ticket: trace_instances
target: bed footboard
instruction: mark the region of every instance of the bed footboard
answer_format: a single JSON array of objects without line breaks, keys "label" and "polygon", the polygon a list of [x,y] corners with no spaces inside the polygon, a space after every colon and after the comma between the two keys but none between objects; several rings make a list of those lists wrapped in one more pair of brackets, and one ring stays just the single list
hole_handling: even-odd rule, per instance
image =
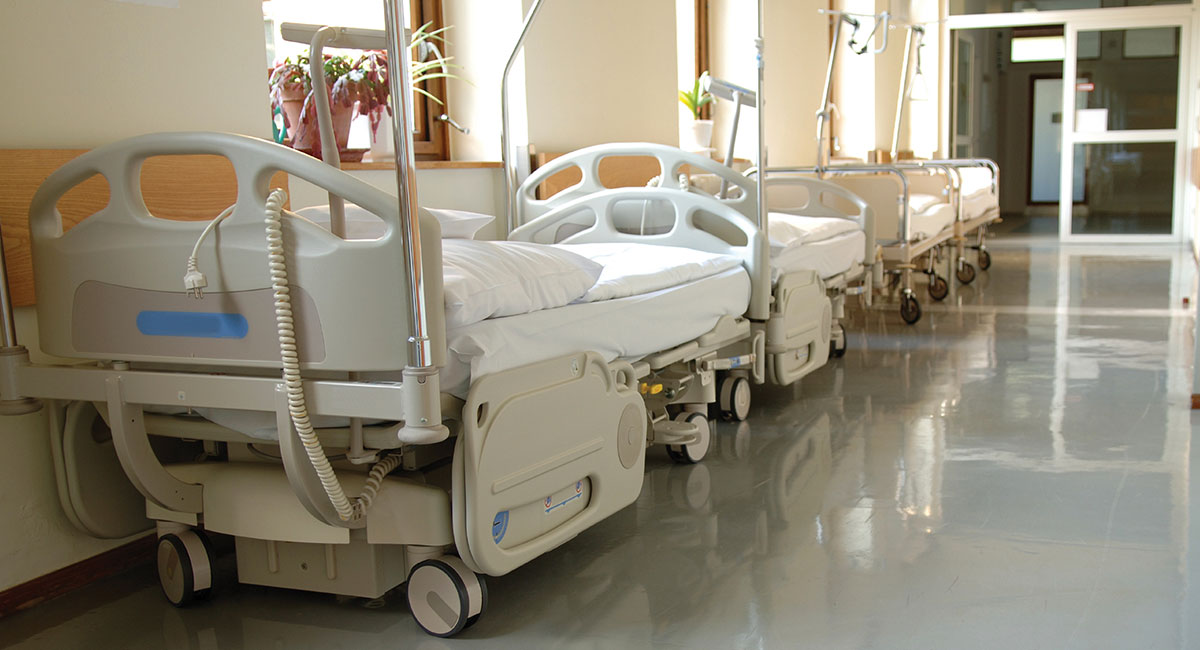
[{"label": "bed footboard", "polygon": [[772,317],[767,323],[766,355],[767,373],[771,381],[779,385],[788,385],[824,365],[828,359],[832,324],[832,307],[823,283],[816,273],[811,271],[799,271],[782,276],[776,286]]},{"label": "bed footboard", "polygon": [[455,452],[454,473],[455,540],[462,559],[475,571],[500,576],[573,538],[582,531],[634,501],[640,493],[644,471],[647,416],[631,365],[607,363],[597,353],[583,352],[487,376],[474,384],[464,409],[464,426]]}]

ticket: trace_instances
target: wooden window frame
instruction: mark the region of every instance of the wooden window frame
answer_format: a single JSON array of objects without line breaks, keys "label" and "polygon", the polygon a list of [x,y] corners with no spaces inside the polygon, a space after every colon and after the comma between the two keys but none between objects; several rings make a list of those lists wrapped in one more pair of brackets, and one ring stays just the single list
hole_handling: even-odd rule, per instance
[{"label": "wooden window frame", "polygon": [[[414,155],[417,160],[430,161],[444,161],[450,159],[447,124],[436,118],[448,109],[445,78],[438,78],[422,82],[420,87],[433,95],[442,99],[447,105],[439,105],[430,98],[418,93],[414,93],[414,122],[416,129],[414,135]],[[415,26],[432,23],[431,30],[441,29],[444,25],[442,6],[442,0],[409,0],[412,19]]]}]

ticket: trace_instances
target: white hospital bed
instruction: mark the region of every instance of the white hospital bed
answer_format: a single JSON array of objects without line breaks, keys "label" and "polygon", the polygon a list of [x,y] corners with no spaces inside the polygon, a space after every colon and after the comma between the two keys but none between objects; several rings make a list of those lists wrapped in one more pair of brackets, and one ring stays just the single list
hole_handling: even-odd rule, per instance
[{"label": "white hospital bed", "polygon": [[[956,275],[961,283],[968,284],[975,278],[974,268],[966,261],[965,249],[970,248],[976,251],[976,260],[980,270],[987,270],[991,265],[991,259],[986,247],[986,237],[989,227],[1000,220],[999,193],[999,167],[994,161],[984,158],[962,158],[907,162],[906,165],[937,165],[956,175],[958,189],[954,196],[956,213],[955,238],[957,257]],[[974,244],[967,243],[974,238]]]},{"label": "white hospital bed", "polygon": [[929,295],[937,301],[948,296],[949,288],[945,278],[938,274],[937,263],[942,257],[943,249],[955,239],[957,210],[956,197],[958,176],[945,166],[930,162],[920,166],[912,165],[835,164],[824,168],[808,167],[769,168],[768,178],[781,174],[805,174],[817,176],[844,188],[870,206],[875,216],[876,243],[880,246],[880,263],[875,268],[877,282],[885,274],[892,274],[900,287],[900,316],[910,325],[920,319],[921,310],[913,288],[911,276],[913,271],[921,271],[930,277]]},{"label": "white hospital bed", "polygon": [[[628,237],[651,241],[670,232],[673,211],[681,206],[700,215],[725,208],[734,208],[754,224],[758,217],[754,182],[713,160],[664,145],[648,143],[616,143],[589,147],[556,158],[536,171],[519,187],[516,199],[517,223],[523,223],[551,211],[567,214],[575,209],[587,220],[599,216]],[[803,242],[777,247],[760,263],[771,270],[757,281],[766,289],[755,294],[747,314],[755,323],[756,337],[726,351],[731,354],[765,353],[765,373],[759,377],[734,367],[723,377],[719,393],[721,410],[741,420],[748,411],[750,379],[788,385],[826,363],[835,314],[821,270],[811,260],[825,255],[828,267],[836,271],[828,277],[837,284],[859,273],[868,248],[874,258],[869,210],[865,209],[847,214],[830,210],[825,216],[847,219],[863,237],[851,235],[829,244],[816,253],[800,252]],[[652,157],[659,165],[657,187],[605,189],[599,177],[602,160],[625,157]],[[549,177],[572,168],[578,169],[582,179],[573,186],[545,199],[537,197],[537,188]],[[687,176],[708,175],[732,189],[722,199],[685,181]],[[843,194],[839,189],[815,183],[807,184]],[[556,234],[544,230],[546,241],[553,241]],[[682,187],[678,180],[682,174],[686,178]],[[840,316],[841,300],[837,301]]]},{"label": "white hospital bed", "polygon": [[[41,346],[48,354],[91,363],[67,367],[34,365],[15,345],[1,353],[0,398],[5,405],[32,407],[31,398],[94,404],[110,426],[115,454],[159,527],[159,575],[168,600],[182,605],[212,588],[211,554],[202,529],[235,536],[241,582],[375,598],[405,581],[411,610],[425,631],[445,637],[477,621],[487,603],[481,574],[502,575],[561,544],[634,500],[640,492],[647,441],[671,443],[674,457],[693,461],[707,449],[709,430],[704,417],[719,350],[751,334],[743,314],[754,301],[752,279],[764,273],[765,240],[743,216],[731,210],[707,212],[704,231],[684,210],[659,245],[696,247],[738,257],[739,267],[638,296],[492,319],[449,331],[444,325],[440,225],[422,210],[418,258],[434,365],[442,367],[446,385],[439,389],[439,373],[414,374],[407,342],[414,335],[406,300],[416,279],[408,274],[396,199],[297,151],[250,137],[211,133],[178,133],[136,137],[86,153],[49,176],[33,200],[30,215]],[[146,157],[206,153],[229,159],[239,182],[238,203],[198,256],[209,277],[203,300],[187,295],[178,273],[205,224],[155,219],[140,197],[140,168]],[[283,250],[269,268],[263,223],[269,179],[277,170],[306,180],[379,216],[386,226],[379,240],[344,240],[303,219],[281,219]],[[99,173],[111,186],[110,204],[65,233],[55,205],[71,188]],[[268,412],[275,421],[276,440],[265,440],[196,417],[155,414],[162,406],[193,411]],[[119,537],[139,530],[127,507],[94,503],[95,511],[70,513],[83,529]],[[290,295],[302,383],[280,381],[279,312],[282,293]],[[150,444],[157,437],[204,440],[203,461],[163,464]],[[61,435],[81,438],[97,420],[76,406],[51,410]],[[314,469],[313,447],[375,453],[373,467],[336,458],[327,469]],[[297,409],[306,416],[347,419],[348,426],[315,431],[312,444],[297,436]],[[347,519],[332,503],[330,484],[366,496]],[[536,331],[540,351],[515,353],[503,342],[526,341]],[[567,216],[550,211],[529,226],[559,222]],[[677,412],[648,425],[667,400]],[[78,493],[81,476],[66,476],[65,488]],[[113,526],[106,507],[125,518]],[[581,326],[606,327],[606,338]],[[607,241],[597,233],[577,240]]]}]

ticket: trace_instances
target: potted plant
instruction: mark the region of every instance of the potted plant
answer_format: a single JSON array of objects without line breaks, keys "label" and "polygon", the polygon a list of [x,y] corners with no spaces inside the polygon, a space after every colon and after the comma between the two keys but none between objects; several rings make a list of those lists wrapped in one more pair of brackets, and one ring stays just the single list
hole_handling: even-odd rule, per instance
[{"label": "potted plant", "polygon": [[[374,151],[376,141],[391,142],[380,131],[385,111],[390,115],[387,52],[371,50],[354,59],[344,56],[325,55],[324,66],[336,141],[343,159],[359,159],[361,152],[346,152],[350,123],[356,114],[368,116]],[[320,140],[307,56],[301,55],[295,64],[288,59],[272,68],[269,78],[273,110],[278,109],[284,114],[286,128],[293,147],[320,158]],[[447,70],[456,66],[450,62],[453,57],[443,56],[437,48],[421,44],[432,44],[436,41],[445,42],[441,35],[447,28],[430,31],[431,24],[427,23],[413,32],[409,47],[414,53],[411,69],[413,90],[442,105],[442,100],[417,85],[424,81],[437,78],[457,78]],[[436,55],[417,60],[427,50]]]},{"label": "potted plant", "polygon": [[[289,58],[276,65],[270,72],[268,81],[271,93],[272,107],[281,109],[285,120],[285,125],[292,147],[317,157],[321,157],[321,146],[316,114],[316,107],[309,70],[309,57],[301,54],[294,63]],[[323,67],[331,97],[330,108],[336,142],[344,158],[353,157],[346,154],[350,123],[354,115],[355,101],[345,92],[340,97],[333,91],[349,73],[352,66],[350,57],[325,54]]]},{"label": "potted plant", "polygon": [[705,151],[710,149],[713,127],[713,121],[708,119],[701,119],[701,109],[713,101],[713,96],[704,89],[704,82],[708,76],[708,72],[704,71],[696,80],[692,88],[679,90],[679,100],[686,106],[693,116],[693,120],[690,126],[690,134],[692,141],[682,143],[684,149],[695,151]]}]

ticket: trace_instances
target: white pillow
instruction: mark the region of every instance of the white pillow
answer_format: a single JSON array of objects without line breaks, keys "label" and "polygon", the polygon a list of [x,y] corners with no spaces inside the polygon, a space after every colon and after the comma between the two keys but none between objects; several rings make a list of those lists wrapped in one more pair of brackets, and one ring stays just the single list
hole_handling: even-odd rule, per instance
[{"label": "white pillow", "polygon": [[601,265],[584,257],[553,246],[534,243],[454,239],[442,242],[445,312],[447,328],[460,327],[492,318],[520,314],[567,305],[584,295],[596,281],[603,269]]},{"label": "white pillow", "polygon": [[802,216],[776,212],[769,212],[768,217],[768,234],[772,248],[784,248],[794,245],[822,241],[844,233],[861,229],[857,222],[846,218]]},{"label": "white pillow", "polygon": [[[443,239],[473,239],[479,230],[495,220],[494,216],[464,211],[424,208],[440,222]],[[345,239],[366,239],[373,240],[382,237],[386,229],[383,220],[358,205],[347,202],[345,206]],[[328,205],[318,205],[297,210],[297,214],[310,220],[326,229],[330,228],[330,211]]]}]

